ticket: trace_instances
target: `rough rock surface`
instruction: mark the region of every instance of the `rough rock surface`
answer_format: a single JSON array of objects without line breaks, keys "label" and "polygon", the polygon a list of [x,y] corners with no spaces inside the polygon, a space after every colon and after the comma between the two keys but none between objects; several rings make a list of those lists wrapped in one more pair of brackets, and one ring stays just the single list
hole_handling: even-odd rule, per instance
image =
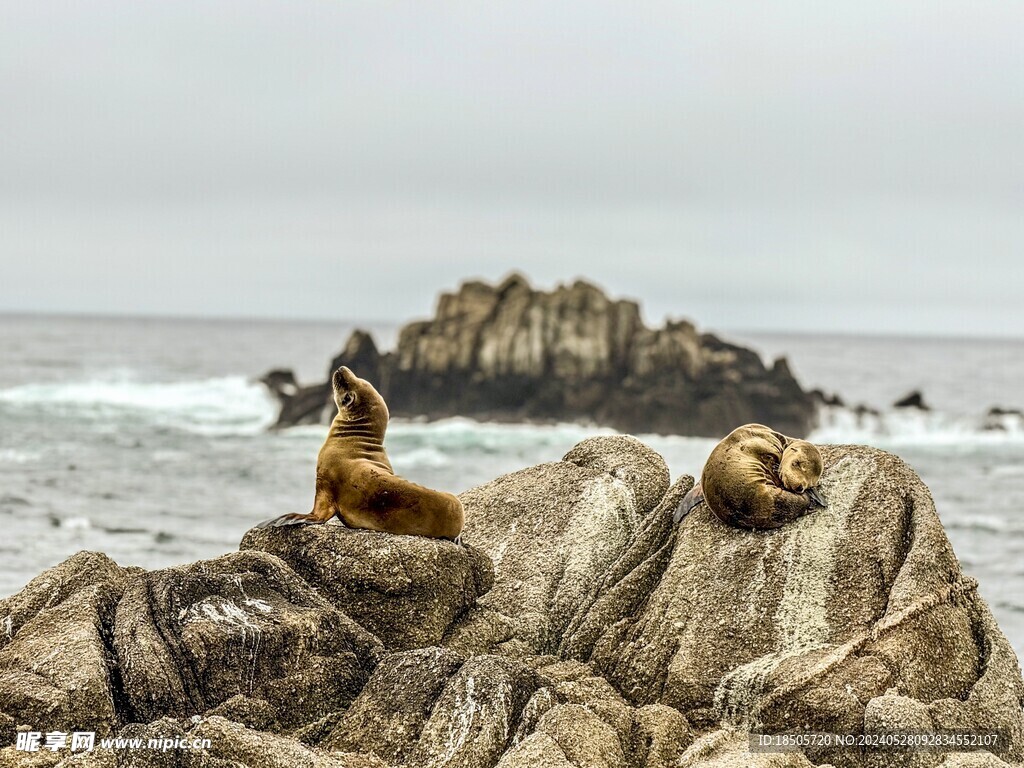
[{"label": "rough rock surface", "polygon": [[136,719],[146,722],[162,716],[185,717],[200,714],[239,694],[268,702],[281,725],[292,726],[309,721],[347,705],[362,688],[380,653],[380,641],[336,609],[275,556],[247,550],[188,565],[150,572],[130,583],[117,607],[114,641],[129,708]]},{"label": "rough rock surface", "polygon": [[[120,725],[118,706],[120,683],[111,645],[114,611],[132,571],[121,568],[103,554],[83,551],[34,579],[19,593],[0,602],[0,714],[0,722],[47,723],[54,729],[89,728],[107,736]],[[0,735],[0,745],[10,742],[13,736],[10,732]]]},{"label": "rough rock surface", "polygon": [[371,753],[391,763],[429,768],[451,766],[493,766],[509,745],[523,709],[537,685],[536,673],[521,661],[486,655],[469,658],[441,648],[429,648],[395,654],[385,658],[361,694],[322,742],[322,747]]},{"label": "rough rock surface", "polygon": [[472,547],[422,536],[400,536],[379,532],[351,529],[337,525],[307,525],[275,528],[255,528],[246,533],[240,545],[241,550],[260,550],[278,556],[340,610],[382,640],[389,649],[400,650],[437,645],[457,618],[461,617],[493,584],[493,568],[488,557]]},{"label": "rough rock surface", "polygon": [[[923,483],[898,457],[861,446],[825,446],[822,488],[829,507],[771,532],[730,528],[699,506],[677,526],[671,515],[693,480],[682,476],[671,486],[662,458],[630,437],[585,440],[559,461],[516,473],[464,494],[473,549],[408,537],[296,527],[247,536],[246,545],[276,548],[295,565],[257,548],[159,572],[119,567],[104,556],[85,552],[46,572],[0,606],[0,766],[116,768],[264,768],[530,767],[600,768],[1005,768],[1024,759],[1024,685],[1015,655],[970,581],[962,574]],[[901,754],[815,748],[785,753],[752,753],[750,732],[799,729],[852,733],[917,730],[1000,731],[1005,741],[994,752]],[[207,745],[163,750],[98,747],[89,753],[16,751],[15,730],[80,729],[128,738],[210,739]],[[392,652],[353,618],[389,639]]]},{"label": "rough rock surface", "polygon": [[[368,334],[358,330],[330,366],[346,365],[379,388],[393,415],[438,418],[457,415],[491,419],[547,419],[592,421],[625,431],[715,436],[727,433],[738,423],[767,422],[786,434],[803,435],[813,426],[815,398],[802,390],[782,358],[767,369],[755,352],[698,332],[690,322],[671,322],[659,330],[645,327],[636,302],[611,299],[598,288],[582,281],[547,292],[535,290],[520,275],[512,275],[496,287],[480,282],[466,282],[454,293],[441,295],[434,319],[408,324],[400,332],[396,350],[382,355]],[[282,404],[277,426],[328,422],[333,414],[329,382],[296,388],[287,371],[275,370],[264,377],[268,387]]]},{"label": "rough rock surface", "polygon": [[485,551],[494,563],[495,581],[490,593],[480,600],[480,606],[452,631],[445,644],[470,652],[545,653],[556,648],[564,628],[581,606],[593,599],[602,575],[628,546],[648,511],[662,498],[670,480],[668,470],[662,457],[632,437],[600,437],[582,441],[559,462],[552,462],[507,475],[460,495],[467,514],[463,539]]}]

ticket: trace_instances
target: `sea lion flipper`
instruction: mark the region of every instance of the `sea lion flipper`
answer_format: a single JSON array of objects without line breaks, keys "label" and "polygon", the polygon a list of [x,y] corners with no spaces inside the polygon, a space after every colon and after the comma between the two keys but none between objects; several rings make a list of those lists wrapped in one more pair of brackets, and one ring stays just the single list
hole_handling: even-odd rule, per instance
[{"label": "sea lion flipper", "polygon": [[700,483],[698,482],[684,497],[674,512],[673,517],[673,525],[677,524],[695,507],[704,501],[704,494]]},{"label": "sea lion flipper", "polygon": [[827,503],[817,487],[807,488],[806,494],[813,504],[821,507],[822,508],[827,508]]},{"label": "sea lion flipper", "polygon": [[322,522],[307,514],[290,513],[266,520],[256,525],[255,528],[268,528],[302,524]]}]

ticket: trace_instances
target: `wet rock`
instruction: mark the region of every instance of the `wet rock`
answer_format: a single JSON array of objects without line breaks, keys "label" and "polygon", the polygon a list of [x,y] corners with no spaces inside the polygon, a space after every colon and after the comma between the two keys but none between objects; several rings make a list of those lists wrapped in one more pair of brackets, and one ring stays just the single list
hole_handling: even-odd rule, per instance
[{"label": "wet rock", "polygon": [[923,394],[918,390],[914,390],[893,403],[893,408],[912,408],[924,411],[928,411],[932,409],[925,403]]},{"label": "wet rock", "polygon": [[1018,432],[1024,429],[1024,413],[1020,409],[996,407],[990,407],[984,417],[981,426],[983,430],[1006,432]]},{"label": "wet rock", "polygon": [[[774,531],[747,531],[726,526],[700,505],[679,525],[663,575],[638,610],[629,590],[619,609],[596,600],[601,612],[598,623],[577,622],[592,629],[582,642],[567,634],[566,649],[588,660],[634,704],[663,703],[682,711],[697,727],[710,728],[723,721],[744,729],[862,732],[869,703],[889,692],[925,703],[932,722],[943,728],[998,728],[1009,734],[1008,756],[1018,760],[1024,745],[1020,705],[1024,691],[1013,652],[975,590],[976,583],[964,577],[936,514],[930,494],[913,471],[895,456],[863,446],[824,446],[825,467],[821,487],[829,507]],[[650,560],[665,556],[652,545],[649,555],[619,580],[624,583]],[[812,759],[846,764],[839,755],[809,753]],[[604,584],[602,594],[614,594],[617,585]],[[603,625],[592,645],[593,628]]]},{"label": "wet rock", "polygon": [[820,389],[816,388],[810,391],[809,394],[816,403],[823,406],[840,408],[845,407],[845,403],[841,397],[836,393],[828,393]]},{"label": "wet rock", "polygon": [[[582,605],[593,599],[603,574],[630,543],[652,505],[663,496],[669,481],[664,459],[632,438],[609,437],[586,440],[567,454],[566,459],[512,473],[460,495],[467,514],[463,538],[487,553],[495,565],[494,588],[480,602],[481,608],[454,629],[445,644],[469,652],[480,652],[495,649],[515,655],[544,653],[556,648],[565,627]],[[481,646],[480,640],[496,644]]]},{"label": "wet rock", "polygon": [[271,394],[278,398],[287,397],[293,397],[299,389],[299,387],[292,370],[288,369],[272,369],[257,380],[263,384],[270,390]]},{"label": "wet rock", "polygon": [[[121,697],[119,673],[114,662],[111,643],[114,609],[133,571],[121,568],[103,554],[82,551],[32,580],[21,592],[0,602],[0,714],[0,721],[26,725],[35,730],[93,730],[102,735],[110,734],[120,725],[119,702]],[[0,736],[0,745],[14,743],[14,730],[5,728]]]},{"label": "wet rock", "polygon": [[163,716],[186,717],[204,712],[238,694],[268,702],[277,721],[287,727],[309,722],[348,704],[363,686],[380,654],[380,642],[339,611],[275,557],[261,552],[238,552],[212,560],[147,573],[131,581],[117,607],[114,640],[128,704],[135,720],[149,721]]},{"label": "wet rock", "polygon": [[[727,433],[739,423],[767,422],[786,434],[803,435],[814,425],[815,398],[801,389],[783,358],[767,368],[755,352],[697,331],[693,324],[682,320],[654,330],[644,326],[636,302],[611,299],[597,287],[582,280],[547,292],[533,289],[523,276],[513,275],[497,285],[467,281],[454,293],[441,294],[434,318],[402,327],[395,352],[380,354],[367,332],[356,331],[331,366],[346,365],[377,386],[394,416],[440,418],[457,415],[500,420],[578,420],[604,424],[623,431],[715,436]],[[299,389],[292,394],[270,385],[282,405],[278,426],[329,420],[331,389],[325,383]]]},{"label": "wet rock", "polygon": [[240,545],[241,550],[258,550],[278,556],[341,611],[382,640],[389,649],[401,650],[438,644],[453,623],[475,605],[478,596],[487,592],[493,582],[493,568],[488,557],[477,549],[444,540],[352,529],[336,525],[305,525],[274,528],[255,528],[246,533]]}]

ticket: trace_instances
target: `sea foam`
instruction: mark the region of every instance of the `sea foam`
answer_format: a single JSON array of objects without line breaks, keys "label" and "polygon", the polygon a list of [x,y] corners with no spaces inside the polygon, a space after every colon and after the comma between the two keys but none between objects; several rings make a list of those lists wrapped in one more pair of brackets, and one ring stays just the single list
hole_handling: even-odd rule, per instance
[{"label": "sea foam", "polygon": [[28,384],[0,390],[0,402],[13,408],[35,410],[42,406],[52,412],[63,413],[73,412],[79,418],[116,418],[120,416],[151,421],[159,425],[210,434],[249,434],[264,430],[274,421],[276,405],[263,386],[240,376],[234,376],[170,382],[143,381],[123,374],[116,377],[83,381]]}]

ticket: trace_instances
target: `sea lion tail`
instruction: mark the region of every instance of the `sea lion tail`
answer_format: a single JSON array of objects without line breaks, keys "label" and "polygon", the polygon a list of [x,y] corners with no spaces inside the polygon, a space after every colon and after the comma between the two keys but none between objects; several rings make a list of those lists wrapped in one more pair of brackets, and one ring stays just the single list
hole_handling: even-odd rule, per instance
[{"label": "sea lion tail", "polygon": [[695,507],[704,501],[704,494],[700,483],[698,482],[683,498],[673,514],[673,525],[677,524]]}]

